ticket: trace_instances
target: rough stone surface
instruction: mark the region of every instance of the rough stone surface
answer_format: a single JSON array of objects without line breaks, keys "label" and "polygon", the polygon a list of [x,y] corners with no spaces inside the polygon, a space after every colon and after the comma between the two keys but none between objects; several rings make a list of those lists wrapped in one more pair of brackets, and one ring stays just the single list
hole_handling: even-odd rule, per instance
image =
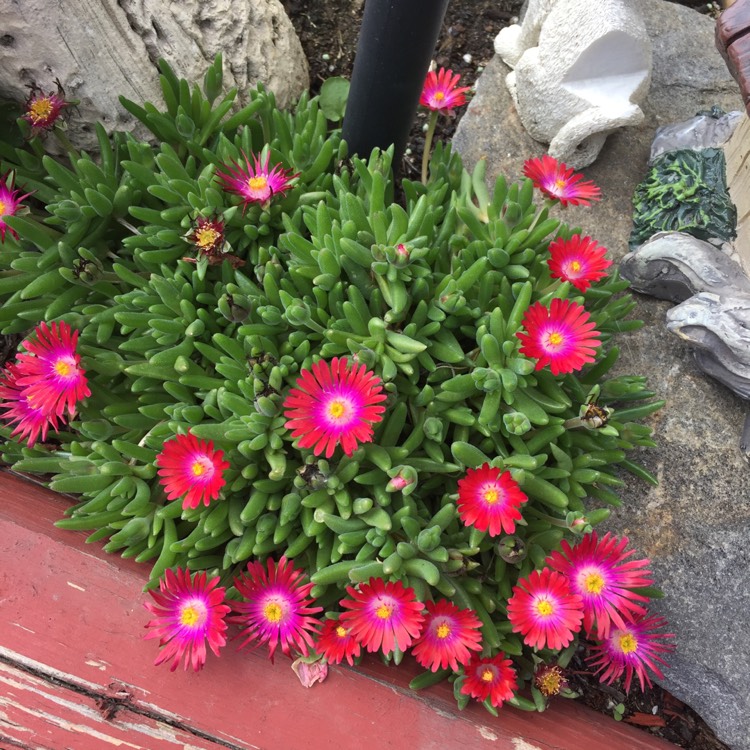
[{"label": "rough stone surface", "polygon": [[[659,448],[644,451],[640,459],[661,481],[656,489],[628,476],[623,507],[615,513],[610,528],[628,535],[639,550],[652,559],[655,576],[667,596],[652,607],[668,618],[679,645],[663,681],[665,687],[697,710],[733,750],[750,750],[750,696],[746,686],[750,667],[750,640],[747,634],[747,614],[750,609],[750,470],[737,449],[748,404],[700,372],[688,344],[665,330],[665,314],[672,304],[638,295],[637,315],[646,323],[640,331],[619,337],[621,356],[620,371],[648,375],[650,387],[667,400],[667,405],[651,419]],[[573,226],[579,226],[608,248],[617,261],[625,254],[632,223],[631,197],[646,172],[652,138],[656,127],[686,119],[715,104],[728,111],[741,107],[741,96],[713,43],[714,22],[687,8],[659,0],[636,0],[652,40],[654,58],[651,91],[643,106],[646,122],[611,135],[597,162],[583,172],[602,188],[603,200],[591,208],[570,207],[563,216]],[[470,169],[481,158],[486,158],[489,180],[501,173],[514,180],[521,176],[523,161],[544,152],[544,145],[532,140],[524,131],[503,81],[509,69],[496,57],[482,74],[477,93],[456,132],[455,144]]]},{"label": "rough stone surface", "polygon": [[28,85],[35,83],[46,91],[55,91],[54,80],[60,80],[69,99],[80,99],[77,113],[70,120],[70,138],[84,148],[93,143],[90,123],[100,119],[108,129],[132,129],[134,119],[119,105],[118,94],[139,103],[145,101],[162,102],[156,61],[163,56],[179,76],[200,83],[207,67],[218,52],[223,52],[225,87],[238,87],[240,103],[246,99],[248,89],[261,82],[274,91],[281,106],[292,103],[309,84],[307,63],[299,41],[279,0],[182,0],[176,4],[155,0],[0,0],[3,35],[0,47],[0,95],[23,102],[28,95]]},{"label": "rough stone surface", "polygon": [[637,10],[631,3],[623,0],[536,0],[530,3],[522,24],[502,29],[495,41],[495,48],[505,62],[516,68],[505,78],[524,126],[532,137],[549,144],[549,154],[576,168],[587,166],[595,160],[609,134],[618,128],[639,123],[645,116],[638,105],[647,94],[650,80],[651,52],[649,39]]}]

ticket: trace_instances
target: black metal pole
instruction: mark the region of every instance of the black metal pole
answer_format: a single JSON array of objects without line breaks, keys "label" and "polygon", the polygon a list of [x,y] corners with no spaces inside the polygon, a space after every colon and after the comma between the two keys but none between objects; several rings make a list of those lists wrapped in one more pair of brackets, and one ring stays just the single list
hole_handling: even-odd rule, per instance
[{"label": "black metal pole", "polygon": [[343,137],[349,145],[349,153],[367,156],[374,147],[386,148],[395,143],[394,170],[400,163],[415,115],[423,85],[449,0],[366,0],[343,127]]}]

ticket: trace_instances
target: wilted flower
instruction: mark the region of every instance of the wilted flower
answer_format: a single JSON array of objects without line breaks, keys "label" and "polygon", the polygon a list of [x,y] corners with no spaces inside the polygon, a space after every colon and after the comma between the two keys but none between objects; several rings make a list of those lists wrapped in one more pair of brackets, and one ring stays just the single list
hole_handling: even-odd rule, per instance
[{"label": "wilted flower", "polygon": [[33,134],[52,129],[55,124],[60,117],[63,109],[70,104],[65,101],[62,87],[58,84],[58,93],[45,93],[39,88],[34,86],[26,103],[23,117],[31,126]]},{"label": "wilted flower", "polygon": [[555,665],[540,663],[537,667],[534,674],[534,685],[543,695],[548,698],[556,695],[568,687],[568,681],[564,671],[559,665]]},{"label": "wilted flower", "polygon": [[531,179],[535,186],[543,192],[549,199],[559,201],[562,206],[573,205],[590,205],[590,200],[600,200],[600,189],[591,181],[581,182],[583,175],[576,173],[564,163],[559,163],[552,157],[546,154],[541,157],[525,161],[523,172],[525,176]]}]

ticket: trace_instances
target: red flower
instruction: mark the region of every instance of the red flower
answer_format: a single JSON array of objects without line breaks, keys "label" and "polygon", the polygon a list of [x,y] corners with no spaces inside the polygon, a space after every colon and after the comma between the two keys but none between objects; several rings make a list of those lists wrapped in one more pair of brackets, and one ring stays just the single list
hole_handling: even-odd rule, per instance
[{"label": "red flower", "polygon": [[59,429],[59,417],[53,412],[49,413],[44,408],[36,408],[29,403],[28,390],[18,386],[17,382],[19,373],[18,367],[10,362],[4,371],[0,371],[0,410],[6,411],[2,418],[12,424],[16,423],[16,427],[11,434],[11,437],[18,435],[20,439],[26,439],[28,448],[33,447],[38,438],[45,442],[50,426],[54,430]]},{"label": "red flower", "polygon": [[520,352],[526,356],[538,360],[535,369],[540,370],[548,363],[553,374],[567,373],[579,370],[586,364],[594,361],[595,349],[600,345],[599,332],[595,330],[595,324],[582,306],[573,301],[554,298],[549,309],[538,302],[527,309],[521,325],[526,329],[526,333],[517,332],[516,336],[522,341]]},{"label": "red flower", "polygon": [[396,648],[403,652],[420,636],[424,619],[422,613],[423,605],[418,601],[412,588],[405,589],[400,581],[386,583],[380,579],[371,578],[368,583],[361,583],[356,589],[350,586],[345,589],[352,598],[341,601],[340,606],[351,611],[342,614],[340,619],[343,625],[349,627],[353,636],[370,652],[375,652],[382,648],[383,654],[389,654]]},{"label": "red flower", "polygon": [[504,652],[500,652],[492,658],[474,655],[465,669],[465,679],[460,690],[462,694],[470,696],[480,701],[484,701],[489,697],[492,705],[498,708],[505,702],[513,698],[518,686],[511,659],[506,659]]},{"label": "red flower", "polygon": [[438,72],[430,71],[426,77],[420,99],[420,104],[433,111],[444,111],[449,112],[454,108],[466,103],[464,92],[469,91],[471,87],[456,87],[460,79],[459,73],[454,75],[452,70],[440,68]]},{"label": "red flower", "polygon": [[276,164],[269,170],[270,153],[266,153],[264,162],[261,154],[257,155],[250,153],[251,161],[243,151],[242,153],[245,163],[243,168],[236,160],[231,163],[235,166],[222,165],[227,172],[217,170],[216,174],[222,183],[222,187],[225,191],[240,196],[243,200],[243,213],[251,203],[258,203],[264,208],[268,206],[274,195],[284,195],[292,186],[291,182],[298,176],[285,169],[282,164]]},{"label": "red flower", "polygon": [[155,666],[172,659],[170,670],[174,671],[184,657],[184,670],[191,664],[196,673],[203,667],[206,657],[205,640],[216,656],[226,642],[226,630],[225,615],[229,613],[230,607],[224,603],[225,588],[216,586],[220,580],[218,576],[207,582],[206,572],[192,574],[179,568],[174,572],[168,568],[159,582],[161,592],[149,591],[156,603],[145,602],[144,606],[157,617],[145,626],[151,630],[143,638],[159,638],[162,649],[155,662]]},{"label": "red flower", "polygon": [[317,652],[323,655],[329,663],[338,664],[344,659],[353,667],[355,658],[360,656],[360,645],[352,635],[350,630],[338,619],[325,619],[316,645]]},{"label": "red flower", "polygon": [[460,610],[452,602],[442,599],[436,602],[427,602],[425,606],[428,612],[420,638],[412,648],[412,653],[420,665],[435,672],[440,668],[444,669],[449,666],[453,671],[458,671],[460,665],[466,665],[472,657],[470,651],[481,651],[481,622],[475,613],[468,609]]},{"label": "red flower", "polygon": [[508,618],[512,625],[513,632],[522,633],[525,644],[538,648],[548,648],[559,650],[569,645],[580,628],[583,617],[581,597],[570,592],[567,579],[559,573],[544,567],[541,572],[537,570],[532,571],[530,575],[518,581],[508,602]]},{"label": "red flower", "polygon": [[282,556],[277,566],[273,559],[267,559],[267,572],[262,563],[256,562],[248,563],[247,574],[235,579],[235,588],[247,601],[232,603],[236,614],[229,619],[244,626],[240,636],[245,638],[240,649],[252,641],[257,641],[258,645],[269,644],[269,657],[272,662],[278,645],[286,656],[291,656],[291,649],[295,648],[302,656],[307,656],[309,648],[313,646],[312,636],[319,627],[319,622],[309,615],[322,611],[322,607],[309,607],[315,600],[308,598],[313,583],[301,584],[304,573],[301,569],[295,569],[291,561]]},{"label": "red flower", "polygon": [[162,451],[156,458],[157,465],[161,467],[158,472],[160,484],[164,487],[168,501],[183,496],[183,509],[196,508],[202,503],[207,507],[212,500],[216,499],[225,483],[222,472],[230,466],[229,462],[223,460],[223,451],[214,448],[213,442],[200,441],[189,432],[185,435],[178,435],[165,443]]},{"label": "red flower", "polygon": [[292,430],[292,438],[301,438],[299,444],[301,448],[313,448],[314,455],[319,455],[325,451],[325,457],[330,459],[339,443],[347,456],[352,455],[360,442],[371,442],[373,434],[372,424],[380,422],[385,408],[381,403],[386,399],[380,379],[362,365],[350,366],[346,358],[334,358],[330,364],[321,360],[312,365],[312,371],[302,370],[294,388],[290,392],[284,403],[287,429]]},{"label": "red flower", "polygon": [[21,195],[21,190],[14,190],[15,178],[15,173],[9,169],[0,179],[0,242],[4,242],[7,230],[15,239],[19,239],[17,232],[7,225],[4,219],[15,214],[21,206],[21,202],[32,194],[34,191]]},{"label": "red flower", "polygon": [[634,593],[629,589],[648,586],[654,582],[647,567],[649,560],[627,560],[634,554],[634,550],[626,551],[628,541],[626,537],[619,539],[608,533],[601,539],[594,532],[586,535],[573,548],[565,539],[561,545],[561,551],[554,551],[548,561],[550,566],[567,577],[572,591],[580,596],[583,602],[584,626],[589,635],[595,628],[599,638],[608,638],[611,623],[618,628],[625,628],[627,622],[645,614],[646,610],[636,602],[648,601],[647,597]]},{"label": "red flower", "polygon": [[20,353],[17,358],[17,385],[23,390],[32,409],[41,410],[46,414],[62,415],[66,407],[70,416],[74,416],[76,412],[76,402],[90,395],[84,369],[80,366],[80,357],[76,352],[78,332],[72,332],[70,326],[64,322],[52,322],[50,326],[43,322],[33,331],[37,340],[27,339],[22,344],[28,353]]},{"label": "red flower", "polygon": [[564,163],[560,163],[548,154],[541,157],[527,160],[524,165],[524,175],[532,180],[535,186],[543,192],[549,199],[559,201],[562,206],[573,205],[590,205],[590,200],[600,200],[600,189],[591,181],[581,182],[583,175],[576,173]]},{"label": "red flower", "polygon": [[597,242],[588,237],[582,237],[578,234],[566,240],[559,238],[548,245],[551,256],[547,262],[552,277],[571,282],[579,291],[584,292],[589,288],[591,282],[595,282],[606,276],[605,269],[611,266],[611,262],[604,257],[607,252],[606,248],[598,246]]},{"label": "red flower", "polygon": [[608,637],[601,643],[594,647],[588,661],[592,666],[597,667],[596,672],[603,672],[599,681],[611,683],[625,673],[625,692],[629,692],[633,674],[637,675],[642,690],[652,685],[648,670],[661,680],[664,675],[657,664],[667,665],[660,655],[674,651],[675,645],[663,641],[674,638],[674,634],[660,633],[655,631],[667,626],[667,621],[662,617],[653,616],[626,623],[624,627],[612,629]]},{"label": "red flower", "polygon": [[33,136],[42,131],[47,131],[51,129],[59,118],[63,109],[69,105],[62,96],[63,92],[58,83],[58,93],[51,92],[46,94],[39,88],[33,87],[25,106],[25,113],[21,116],[31,124]]},{"label": "red flower", "polygon": [[477,469],[467,469],[466,476],[459,480],[458,485],[459,494],[458,511],[460,518],[466,525],[473,526],[480,531],[489,531],[490,536],[497,536],[503,531],[509,534],[514,533],[516,521],[522,518],[519,507],[529,499],[521,490],[509,471],[492,468],[486,463]]}]

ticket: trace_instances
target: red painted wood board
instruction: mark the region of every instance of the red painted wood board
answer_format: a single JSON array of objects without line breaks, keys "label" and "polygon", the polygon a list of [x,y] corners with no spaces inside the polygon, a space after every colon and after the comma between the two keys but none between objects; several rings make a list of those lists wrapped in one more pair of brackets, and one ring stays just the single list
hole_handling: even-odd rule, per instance
[{"label": "red painted wood board", "polygon": [[504,706],[496,719],[475,703],[460,713],[446,684],[416,694],[408,690],[408,682],[419,670],[414,663],[389,668],[370,656],[356,669],[333,667],[326,681],[307,690],[300,685],[283,656],[272,666],[262,652],[237,652],[231,641],[218,660],[210,655],[204,670],[198,674],[153,667],[156,643],[141,640],[148,613],[143,607],[146,567],[105,554],[99,544],[85,545],[85,534],[58,530],[52,525],[62,514],[66,499],[8,473],[0,473],[0,688],[0,747],[88,750],[110,747],[155,750],[166,748],[219,748],[279,750],[314,750],[332,748],[442,750],[458,748],[505,750],[672,750],[675,746],[567,700],[558,700],[543,714],[524,713]]}]

